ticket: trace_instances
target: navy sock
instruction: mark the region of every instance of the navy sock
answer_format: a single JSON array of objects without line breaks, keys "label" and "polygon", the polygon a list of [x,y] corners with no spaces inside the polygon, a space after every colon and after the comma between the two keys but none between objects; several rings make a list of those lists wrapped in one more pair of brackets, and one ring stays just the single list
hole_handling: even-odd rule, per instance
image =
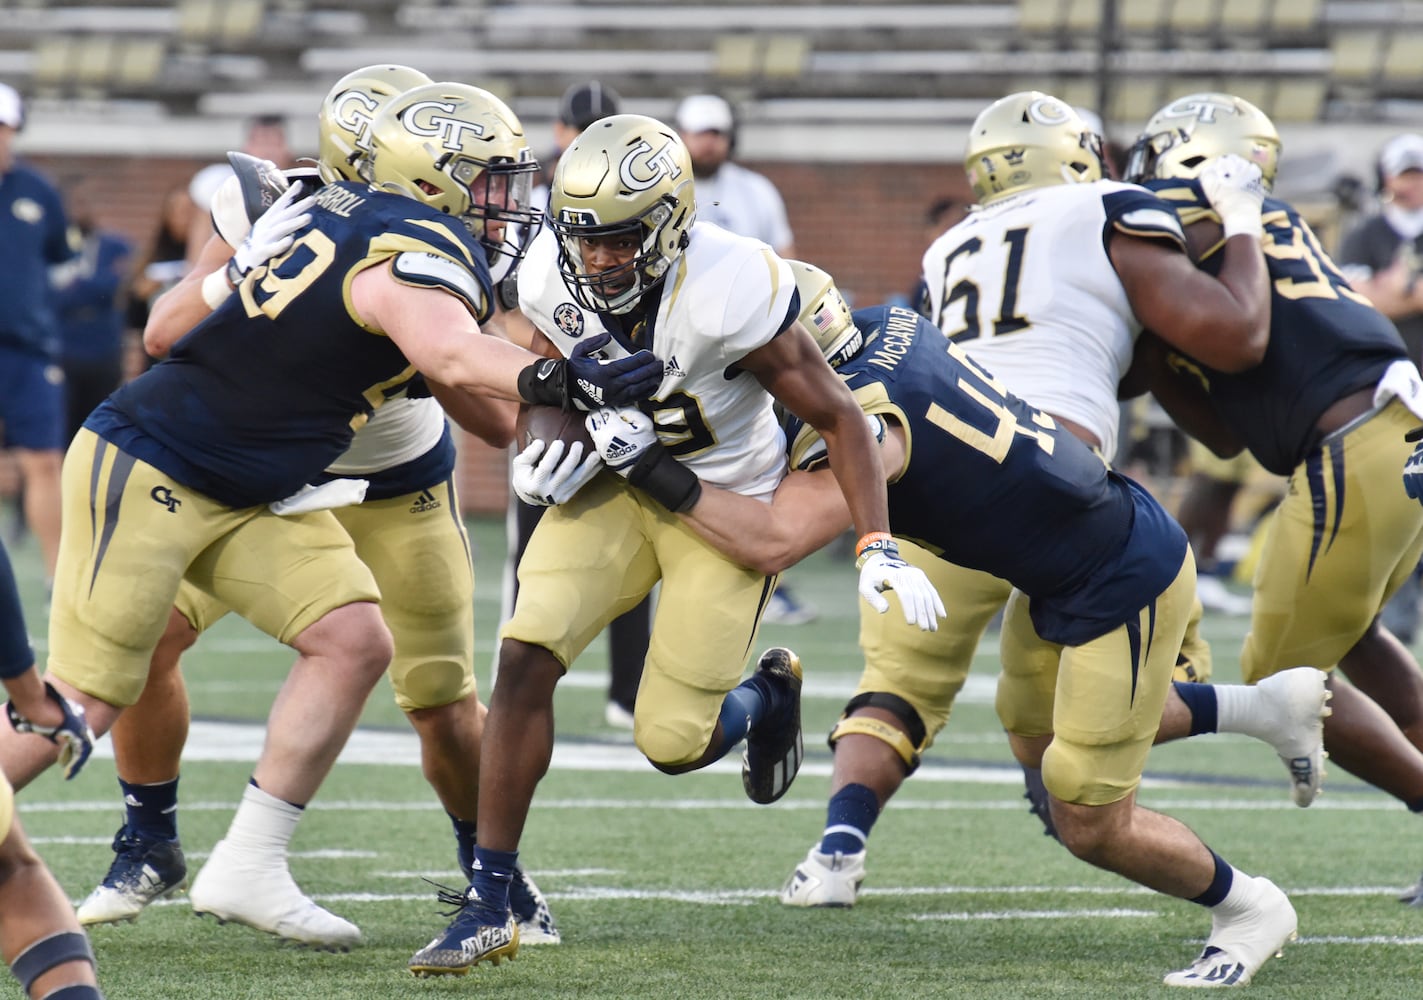
[{"label": "navy sock", "polygon": [[132,830],[152,838],[173,841],[178,839],[177,820],[178,779],[152,784],[131,784],[120,778],[118,782],[122,791],[126,813],[126,825]]},{"label": "navy sock", "polygon": [[1216,692],[1209,684],[1174,682],[1175,691],[1190,711],[1192,718],[1190,736],[1217,732],[1218,714]]},{"label": "navy sock", "polygon": [[1233,884],[1233,871],[1230,865],[1222,859],[1219,855],[1212,851],[1215,867],[1214,877],[1210,886],[1201,894],[1189,901],[1208,907],[1217,905],[1226,898]]},{"label": "navy sock", "polygon": [[878,816],[879,806],[876,792],[861,784],[848,784],[834,794],[828,804],[826,825],[819,849],[822,853],[829,854],[839,853],[852,854],[864,850],[871,829]]},{"label": "navy sock", "polygon": [[476,842],[476,832],[475,823],[460,819],[447,812],[452,824],[457,844],[457,857],[459,865],[466,878],[467,882],[472,880],[472,875]]},{"label": "navy sock", "polygon": [[722,732],[722,740],[719,750],[714,756],[718,759],[740,743],[747,733],[765,718],[772,717],[784,708],[780,690],[757,673],[743,682],[725,696],[719,716]]},{"label": "navy sock", "polygon": [[501,912],[507,911],[509,904],[509,886],[517,864],[518,852],[492,850],[475,845],[471,884],[483,906]]}]

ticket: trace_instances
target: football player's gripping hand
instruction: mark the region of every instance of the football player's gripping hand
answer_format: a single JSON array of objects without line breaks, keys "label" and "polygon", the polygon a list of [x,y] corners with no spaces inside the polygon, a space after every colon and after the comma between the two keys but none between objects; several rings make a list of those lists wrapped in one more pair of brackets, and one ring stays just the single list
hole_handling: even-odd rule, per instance
[{"label": "football player's gripping hand", "polygon": [[11,726],[18,733],[31,733],[42,736],[59,746],[60,750],[58,761],[66,779],[73,779],[84,766],[92,753],[95,736],[88,724],[82,706],[64,697],[47,680],[44,685],[47,696],[59,706],[63,716],[59,725],[47,726],[32,722],[17,711],[11,702],[7,703],[7,712]]},{"label": "football player's gripping hand", "polygon": [[612,339],[605,333],[579,342],[567,359],[544,359],[528,366],[518,376],[518,387],[521,397],[528,402],[586,411],[634,404],[650,397],[660,385],[663,377],[663,362],[649,351],[640,350],[625,358],[602,360],[592,356]]},{"label": "football player's gripping hand", "polygon": [[1263,234],[1261,211],[1265,192],[1259,167],[1234,153],[1215,158],[1201,170],[1198,180],[1202,191],[1219,217],[1225,238],[1244,233],[1258,237]]},{"label": "football player's gripping hand", "polygon": [[701,496],[701,483],[695,473],[680,464],[658,440],[654,423],[648,415],[632,407],[595,409],[585,420],[585,424],[604,463],[673,513],[689,511]]},{"label": "football player's gripping hand", "polygon": [[263,215],[253,223],[251,230],[235,251],[227,267],[227,277],[233,286],[238,286],[249,272],[274,257],[285,252],[291,247],[295,233],[311,221],[310,211],[314,204],[314,196],[302,197],[305,185],[291,184]]},{"label": "football player's gripping hand", "polygon": [[569,448],[563,440],[548,442],[534,439],[511,463],[512,471],[511,486],[518,497],[531,506],[554,506],[568,501],[589,481],[594,477],[603,463],[596,450],[584,458],[582,442],[574,442]]},{"label": "football player's gripping hand", "polygon": [[1418,439],[1419,430],[1408,434],[1408,439],[1418,441],[1403,469],[1402,477],[1405,490],[1410,498],[1423,502],[1423,440]]},{"label": "football player's gripping hand", "polygon": [[934,586],[920,569],[909,564],[900,556],[896,542],[886,533],[872,533],[864,537],[858,546],[856,565],[860,572],[859,593],[872,608],[882,614],[888,610],[889,602],[882,592],[891,589],[898,594],[906,622],[925,631],[937,631],[938,619],[946,616],[946,610]]}]

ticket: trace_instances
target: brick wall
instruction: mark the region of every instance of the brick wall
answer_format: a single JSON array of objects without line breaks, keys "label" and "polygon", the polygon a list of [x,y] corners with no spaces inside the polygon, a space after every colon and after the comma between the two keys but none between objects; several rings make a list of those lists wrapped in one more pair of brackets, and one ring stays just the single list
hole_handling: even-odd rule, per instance
[{"label": "brick wall", "polygon": [[[925,207],[942,196],[969,197],[962,170],[957,166],[791,163],[746,164],[765,173],[783,193],[800,256],[827,269],[857,304],[873,304],[908,292],[918,274],[920,257],[929,237],[922,224]],[[209,161],[202,159],[89,158],[34,157],[32,162],[55,177],[88,176],[101,223],[126,234],[143,251],[155,233],[162,197],[172,186],[185,185],[190,176]],[[460,435],[459,488],[467,512],[503,511],[507,498],[507,456],[467,435]]]}]

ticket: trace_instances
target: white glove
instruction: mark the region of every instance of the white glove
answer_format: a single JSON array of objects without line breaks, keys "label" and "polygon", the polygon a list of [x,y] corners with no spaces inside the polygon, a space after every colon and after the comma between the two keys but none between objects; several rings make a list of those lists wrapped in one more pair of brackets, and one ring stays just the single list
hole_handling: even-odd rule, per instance
[{"label": "white glove", "polygon": [[1243,234],[1259,237],[1263,234],[1261,214],[1265,192],[1259,167],[1237,155],[1229,154],[1213,159],[1199,174],[1198,181],[1203,192],[1221,221],[1225,237]]},{"label": "white glove", "polygon": [[900,556],[897,545],[892,539],[883,538],[864,546],[856,563],[860,571],[859,593],[873,609],[882,614],[888,610],[889,602],[882,592],[892,588],[899,596],[906,623],[917,626],[924,631],[937,631],[938,619],[946,616],[946,610],[934,586],[920,569],[909,564]]},{"label": "white glove", "polygon": [[566,444],[561,439],[550,442],[535,439],[512,461],[511,485],[516,495],[525,503],[535,506],[552,506],[566,502],[594,477],[603,463],[596,452],[583,459],[583,444],[575,441],[564,456]]},{"label": "white glove", "polygon": [[227,277],[234,286],[240,285],[247,274],[270,259],[287,251],[292,245],[295,233],[311,221],[310,211],[315,203],[315,196],[300,197],[305,186],[293,184],[289,186],[264,214],[257,219],[246,237],[237,247],[227,267]]},{"label": "white glove", "polygon": [[603,408],[590,412],[585,419],[585,425],[603,462],[611,469],[626,478],[640,457],[659,442],[653,422],[643,411],[631,407]]},{"label": "white glove", "polygon": [[280,516],[287,516],[354,505],[363,502],[369,485],[369,479],[338,478],[319,485],[306,485],[290,496],[279,501],[269,504],[269,510]]}]

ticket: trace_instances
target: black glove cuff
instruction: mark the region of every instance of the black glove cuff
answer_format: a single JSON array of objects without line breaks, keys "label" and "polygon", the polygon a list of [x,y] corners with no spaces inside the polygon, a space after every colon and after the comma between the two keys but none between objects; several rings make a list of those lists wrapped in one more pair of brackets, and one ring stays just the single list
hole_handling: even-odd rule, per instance
[{"label": "black glove cuff", "polygon": [[228,282],[235,288],[239,287],[246,275],[246,272],[242,271],[233,256],[228,262],[226,266],[226,274]]},{"label": "black glove cuff", "polygon": [[522,399],[530,404],[556,406],[568,410],[572,408],[566,392],[567,360],[546,358],[529,365],[518,374],[517,389]]},{"label": "black glove cuff", "polygon": [[1418,427],[1406,433],[1404,438],[1406,442],[1414,443],[1423,440],[1423,427]]},{"label": "black glove cuff", "polygon": [[683,513],[691,509],[700,497],[702,485],[696,474],[679,463],[661,443],[657,442],[647,449],[629,471],[627,478],[631,485],[642,490],[673,513]]}]

